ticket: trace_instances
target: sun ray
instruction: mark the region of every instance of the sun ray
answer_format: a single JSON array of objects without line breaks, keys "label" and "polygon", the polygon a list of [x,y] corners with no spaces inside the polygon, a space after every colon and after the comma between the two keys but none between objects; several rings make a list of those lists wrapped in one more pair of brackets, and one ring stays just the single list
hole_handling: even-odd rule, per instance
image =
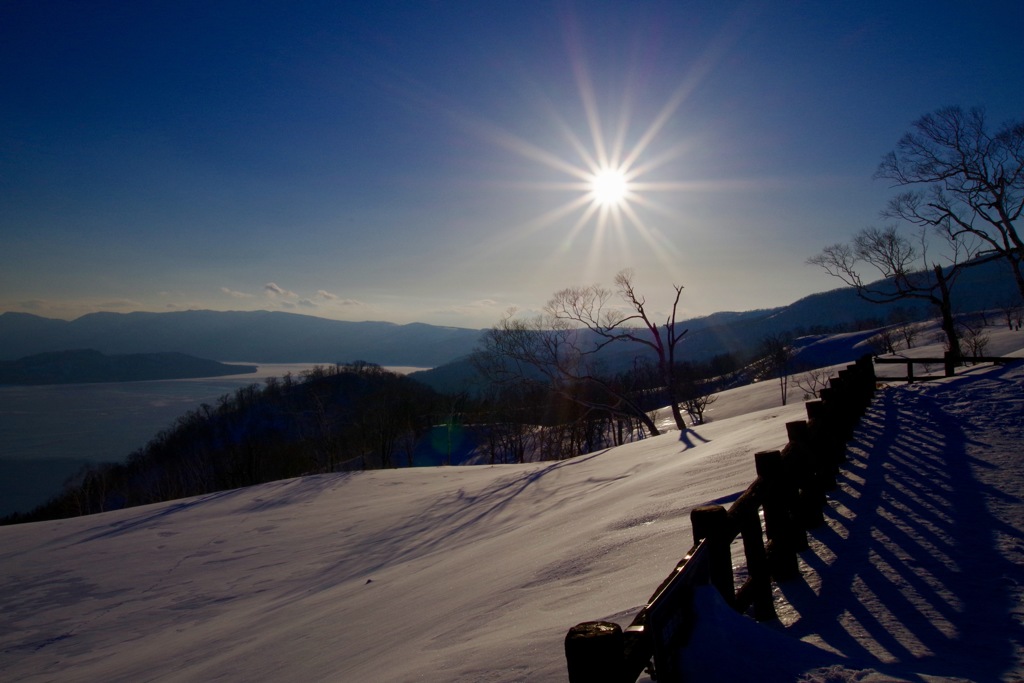
[{"label": "sun ray", "polygon": [[580,139],[564,121],[559,117],[555,116],[555,120],[563,135],[583,162],[583,167],[592,171],[599,168],[599,163]]},{"label": "sun ray", "polygon": [[630,207],[637,206],[643,207],[646,211],[676,222],[680,221],[680,217],[677,210],[667,206],[647,195],[642,195],[637,197]]},{"label": "sun ray", "polygon": [[585,207],[584,215],[589,215],[588,213],[593,207],[588,197],[584,195],[575,198],[556,207],[546,212],[529,223],[530,232],[535,232],[548,227],[556,223],[561,219],[574,213],[581,208]]},{"label": "sun ray", "polygon": [[[693,147],[693,143],[688,141],[683,141],[670,146],[662,150],[658,154],[647,159],[641,163],[637,161],[628,164],[629,172],[632,178],[647,175],[685,156]],[[627,166],[627,162],[623,162],[623,166]]]},{"label": "sun ray", "polygon": [[622,168],[628,168],[632,165],[622,161],[623,152],[625,148],[628,132],[631,112],[630,99],[626,98],[623,104],[623,109],[620,115],[619,120],[614,139],[612,157],[610,161],[611,165]]},{"label": "sun ray", "polygon": [[509,150],[526,159],[537,161],[550,168],[578,178],[585,182],[588,178],[587,168],[582,168],[537,145],[492,124],[478,121],[471,121],[463,120],[466,125],[476,130],[479,135],[492,143]]},{"label": "sun ray", "polygon": [[[599,206],[591,202],[573,226],[569,230],[567,238],[563,244],[563,248],[570,246],[590,221],[594,214],[599,211]],[[600,218],[598,218],[598,226],[600,232]]]},{"label": "sun ray", "polygon": [[578,29],[573,21],[568,28],[569,56],[572,70],[583,107],[594,147],[594,154],[599,167],[607,167],[609,162],[595,94],[586,61],[583,57],[582,43],[579,37]]},{"label": "sun ray", "polygon": [[[636,121],[636,107],[645,93],[636,93],[639,72],[632,72],[615,110],[602,109],[599,96],[583,46],[584,42],[572,12],[565,13],[563,30],[570,74],[574,82],[580,121],[576,126],[549,97],[538,97],[539,110],[551,119],[563,151],[543,146],[493,123],[445,108],[477,136],[563,177],[560,181],[547,172],[534,182],[502,181],[501,186],[521,190],[565,193],[565,201],[518,225],[518,231],[504,231],[495,237],[495,254],[512,242],[549,230],[560,231],[559,247],[551,251],[551,257],[577,247],[587,229],[591,230],[587,260],[627,254],[641,244],[674,272],[679,251],[661,225],[678,225],[685,219],[672,204],[655,201],[651,195],[680,196],[689,193],[717,192],[755,186],[764,191],[765,183],[759,180],[668,180],[674,165],[693,149],[694,139],[669,140],[683,106],[727,54],[757,13],[737,9],[723,30],[715,36],[701,58],[696,60],[649,121]],[[435,99],[431,106],[442,107]]]}]

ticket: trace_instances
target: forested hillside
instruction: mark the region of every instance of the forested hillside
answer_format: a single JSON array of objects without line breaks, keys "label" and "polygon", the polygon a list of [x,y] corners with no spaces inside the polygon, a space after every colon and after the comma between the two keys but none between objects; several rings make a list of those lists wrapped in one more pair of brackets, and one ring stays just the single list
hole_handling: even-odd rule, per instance
[{"label": "forested hillside", "polygon": [[430,429],[439,398],[431,389],[411,379],[366,363],[328,368],[318,367],[300,377],[269,378],[264,385],[250,384],[220,398],[216,405],[205,404],[186,413],[123,462],[88,465],[62,494],[28,514],[7,516],[6,523],[74,516],[202,494],[311,473],[393,466],[399,458],[405,458]]},{"label": "forested hillside", "polygon": [[[640,408],[654,412],[666,398],[651,372],[623,373],[605,378],[601,386],[548,386],[527,382],[493,386],[477,395],[462,393],[442,394],[408,376],[391,372],[373,364],[360,362],[346,365],[318,366],[298,377],[268,378],[263,386],[252,383],[183,415],[122,462],[87,465],[56,498],[28,513],[9,515],[0,522],[15,523],[89,514],[252,485],[306,474],[371,469],[475,463],[493,464],[565,459],[643,437],[639,420],[616,411],[602,391],[633,394]],[[717,387],[743,380],[731,372],[720,374],[721,365],[686,366],[689,389],[705,398]],[[719,374],[717,381],[695,381],[698,375]]]}]

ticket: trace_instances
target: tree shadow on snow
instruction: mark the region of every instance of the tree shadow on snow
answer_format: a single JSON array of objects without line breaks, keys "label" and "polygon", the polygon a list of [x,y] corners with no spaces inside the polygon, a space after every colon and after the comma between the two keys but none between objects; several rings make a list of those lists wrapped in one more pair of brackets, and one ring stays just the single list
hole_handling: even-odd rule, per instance
[{"label": "tree shadow on snow", "polygon": [[[245,514],[280,508],[311,502],[324,493],[332,492],[357,474],[349,472],[321,474],[269,482],[255,487],[247,487],[218,491],[183,499],[166,501],[152,505],[126,508],[123,516],[105,525],[89,528],[87,534],[75,533],[70,536],[56,539],[54,543],[58,545],[69,543],[77,545],[102,539],[120,536],[141,529],[152,530],[183,513],[194,511],[202,512],[205,506],[216,501],[224,501],[236,498],[241,501],[237,512]],[[260,494],[254,497],[253,492]]]},{"label": "tree shadow on snow", "polygon": [[[508,476],[500,477],[478,489],[460,488],[439,496],[417,513],[382,532],[364,536],[356,532],[347,547],[340,547],[311,590],[323,590],[353,578],[364,579],[385,568],[400,565],[408,559],[436,552],[452,552],[464,545],[499,536],[531,519],[540,518],[570,501],[576,496],[584,496],[631,475],[630,469],[611,476],[567,481],[556,476],[562,469],[583,466],[607,451],[593,453],[561,461],[540,464],[525,470],[511,470]],[[511,510],[513,505],[524,505],[530,512]]]},{"label": "tree shadow on snow", "polygon": [[[972,441],[950,410],[957,396],[955,383],[879,393],[850,444],[837,491],[832,492],[826,513],[827,525],[813,531],[811,549],[801,554],[805,575],[815,571],[820,579],[820,597],[801,579],[782,584],[780,591],[798,617],[785,631],[799,637],[818,634],[824,645],[867,663],[880,672],[912,679],[929,675],[995,681],[1018,666],[1018,649],[1024,641],[1024,629],[1012,612],[1023,572],[1010,556],[1024,545],[1019,529],[992,514],[992,501],[1020,505],[1019,488],[991,484],[993,464],[984,460],[986,445]],[[991,403],[984,410],[1004,410],[1000,424],[1019,425],[1019,406]]]},{"label": "tree shadow on snow", "polygon": [[679,440],[684,446],[684,451],[691,449],[695,447],[693,440],[695,438],[702,443],[708,443],[711,441],[703,437],[698,433],[692,429],[686,429],[680,432]]}]

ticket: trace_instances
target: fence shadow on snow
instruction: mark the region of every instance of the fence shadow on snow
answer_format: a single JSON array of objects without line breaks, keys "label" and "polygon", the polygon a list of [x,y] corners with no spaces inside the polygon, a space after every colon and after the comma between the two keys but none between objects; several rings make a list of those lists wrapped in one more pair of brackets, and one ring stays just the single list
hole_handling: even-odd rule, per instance
[{"label": "fence shadow on snow", "polygon": [[[1014,643],[1024,641],[1024,627],[1012,620],[1008,585],[994,586],[971,576],[1012,576],[1020,571],[998,549],[997,535],[1010,533],[1021,544],[1020,534],[995,520],[977,496],[966,434],[925,397],[912,391],[889,394],[872,406],[878,381],[870,355],[834,376],[819,400],[806,403],[808,420],[787,423],[789,442],[783,450],[755,453],[757,478],[728,509],[719,504],[699,507],[690,512],[695,543],[625,630],[611,622],[584,622],[570,629],[564,641],[570,683],[599,681],[632,683],[646,670],[660,681],[683,680],[682,648],[708,630],[723,633],[723,604],[760,621],[777,620],[771,588],[775,584],[787,602],[787,618],[797,617],[784,636],[735,614],[728,629],[746,641],[746,653],[769,652],[785,638],[793,666],[829,666],[838,658],[797,638],[814,633],[825,645],[871,663],[877,671],[909,661],[923,674],[977,676],[980,668],[994,676],[1013,663]],[[852,539],[840,509],[870,516],[870,533]],[[741,538],[747,574],[736,587],[730,545]],[[820,595],[801,579],[801,557],[804,572],[820,572]],[[828,595],[848,595],[853,590],[857,599],[828,602]],[[1005,637],[991,638],[993,623],[998,625]],[[925,568],[913,561],[921,556],[932,558]],[[807,531],[815,528],[812,553]],[[963,519],[979,521],[977,527],[961,523]],[[921,487],[922,472],[931,484]]]},{"label": "fence shadow on snow", "polygon": [[[779,590],[798,618],[786,629],[797,638],[813,633],[825,644],[854,657],[870,658],[874,669],[895,676],[914,674],[994,680],[1015,663],[1015,643],[1024,642],[1024,627],[1011,613],[1011,590],[1022,574],[999,547],[1008,543],[1024,544],[1019,531],[1000,522],[989,508],[989,501],[1007,498],[1007,493],[978,479],[994,466],[970,454],[971,439],[958,421],[950,419],[932,395],[915,392],[886,392],[873,404],[850,443],[839,490],[832,494],[833,503],[825,511],[828,524],[816,531],[814,552],[802,554],[806,572],[818,573],[821,596],[813,594],[803,581],[780,583]],[[1005,425],[1019,424],[1018,406],[996,406]],[[857,599],[829,602],[828,595],[849,595],[852,591]],[[857,534],[848,531],[855,522]]]}]

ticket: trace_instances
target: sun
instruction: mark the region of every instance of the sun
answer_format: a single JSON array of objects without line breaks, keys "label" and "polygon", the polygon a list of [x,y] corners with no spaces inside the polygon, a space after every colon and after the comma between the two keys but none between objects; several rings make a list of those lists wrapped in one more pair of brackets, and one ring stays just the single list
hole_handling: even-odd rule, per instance
[{"label": "sun", "polygon": [[589,181],[591,199],[599,206],[606,207],[622,207],[627,200],[630,193],[630,185],[626,173],[620,168],[604,168],[593,174]]},{"label": "sun", "polygon": [[[558,102],[541,99],[541,108],[551,120],[554,137],[545,131],[544,146],[488,121],[471,118],[463,119],[479,137],[541,167],[538,179],[530,178],[527,170],[509,184],[513,189],[559,193],[561,200],[543,200],[543,209],[506,233],[505,239],[526,239],[547,231],[557,232],[557,247],[550,251],[553,259],[586,245],[588,265],[611,257],[627,259],[639,244],[669,270],[677,269],[679,244],[668,228],[686,220],[677,210],[678,195],[706,190],[709,182],[675,179],[694,143],[688,138],[675,138],[686,127],[677,114],[706,73],[703,68],[683,79],[658,108],[650,109],[643,92],[632,85],[624,89],[617,107],[613,93],[597,93],[580,47],[570,39],[569,57],[579,96],[579,105],[569,102],[562,107]],[[633,117],[637,110],[647,112],[643,118]]]}]

